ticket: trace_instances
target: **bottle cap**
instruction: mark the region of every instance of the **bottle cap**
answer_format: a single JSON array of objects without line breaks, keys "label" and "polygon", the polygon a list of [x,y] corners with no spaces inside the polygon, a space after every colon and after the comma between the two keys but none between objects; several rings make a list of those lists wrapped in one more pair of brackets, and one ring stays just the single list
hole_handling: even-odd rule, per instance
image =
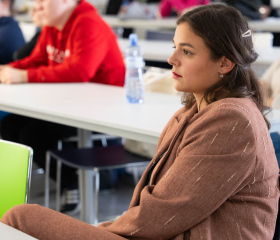
[{"label": "bottle cap", "polygon": [[138,41],[138,37],[137,34],[133,33],[132,32],[129,36],[130,44],[132,46],[137,46]]}]

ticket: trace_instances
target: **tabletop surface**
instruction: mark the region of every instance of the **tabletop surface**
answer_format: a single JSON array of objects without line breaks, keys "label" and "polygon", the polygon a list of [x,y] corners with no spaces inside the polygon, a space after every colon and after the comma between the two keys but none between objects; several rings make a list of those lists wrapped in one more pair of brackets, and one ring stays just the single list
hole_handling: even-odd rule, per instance
[{"label": "tabletop surface", "polygon": [[[148,29],[175,29],[176,27],[176,22],[177,18],[173,17],[166,18],[160,19],[127,19],[123,20],[121,19],[117,16],[113,16],[103,15],[103,18],[110,26],[115,27],[129,27],[136,28],[138,27]],[[276,32],[280,32],[280,18],[277,18],[271,17],[264,20],[249,20],[249,26],[252,31],[261,31]]]},{"label": "tabletop surface", "polygon": [[[100,84],[88,83],[82,83],[70,84],[66,83],[60,84],[32,84],[11,85],[0,84],[0,109],[6,111],[36,118],[50,121],[89,130],[97,131],[131,139],[155,143],[164,127],[173,114],[182,107],[180,96],[176,96],[168,94],[146,92],[144,104],[130,104],[126,101],[124,88]],[[153,139],[142,139],[144,137]]]},{"label": "tabletop surface", "polygon": [[[0,84],[0,110],[2,110],[22,115],[50,121],[89,130],[97,131],[136,140],[153,143],[157,143],[158,138],[167,123],[174,113],[182,107],[181,96],[159,93],[146,92],[144,104],[131,104],[126,101],[124,88],[92,83],[35,84],[30,84],[8,85]],[[272,123],[280,132],[280,110],[275,110],[269,115]]]},{"label": "tabletop surface", "polygon": [[0,239],[3,240],[35,240],[36,238],[30,236],[9,226],[1,222],[0,223]]},{"label": "tabletop surface", "polygon": [[[119,16],[102,15],[103,19],[112,27],[124,27],[152,29],[176,29],[176,19],[178,18],[172,17],[160,19],[127,19],[123,20],[118,17]],[[249,26],[252,31],[261,31],[276,32],[280,32],[280,18],[270,17],[264,20],[249,20]],[[32,18],[31,18],[30,14],[21,14],[15,16],[16,20],[23,22],[32,22]]]}]

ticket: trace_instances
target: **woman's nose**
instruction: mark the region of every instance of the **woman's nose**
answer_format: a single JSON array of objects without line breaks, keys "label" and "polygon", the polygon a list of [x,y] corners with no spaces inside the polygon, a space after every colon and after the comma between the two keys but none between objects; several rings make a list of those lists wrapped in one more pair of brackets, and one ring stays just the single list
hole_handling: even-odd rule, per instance
[{"label": "woman's nose", "polygon": [[171,65],[174,66],[178,66],[179,64],[179,62],[176,58],[174,53],[168,58],[167,62]]}]

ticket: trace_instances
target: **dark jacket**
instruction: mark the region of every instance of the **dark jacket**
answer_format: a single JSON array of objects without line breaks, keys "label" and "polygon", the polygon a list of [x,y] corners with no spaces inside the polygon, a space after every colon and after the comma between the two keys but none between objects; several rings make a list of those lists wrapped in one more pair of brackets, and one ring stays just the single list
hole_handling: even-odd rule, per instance
[{"label": "dark jacket", "polygon": [[6,64],[12,61],[13,61],[13,53],[25,44],[25,41],[22,33],[17,21],[14,20],[13,17],[1,17],[0,20],[0,64]]},{"label": "dark jacket", "polygon": [[222,1],[229,5],[234,7],[239,10],[242,14],[244,16],[252,20],[260,20],[261,18],[261,14],[259,11],[259,9],[262,5],[262,1],[260,0],[224,0]]}]

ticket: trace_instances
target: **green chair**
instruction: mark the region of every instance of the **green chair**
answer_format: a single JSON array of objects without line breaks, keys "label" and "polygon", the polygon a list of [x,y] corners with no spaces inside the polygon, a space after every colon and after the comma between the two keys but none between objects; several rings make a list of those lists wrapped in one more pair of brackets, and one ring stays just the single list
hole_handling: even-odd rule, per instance
[{"label": "green chair", "polygon": [[25,203],[28,203],[30,184],[31,180],[31,176],[32,162],[33,152],[31,148],[27,146],[6,141],[0,140],[0,219],[8,210],[14,206]]}]

